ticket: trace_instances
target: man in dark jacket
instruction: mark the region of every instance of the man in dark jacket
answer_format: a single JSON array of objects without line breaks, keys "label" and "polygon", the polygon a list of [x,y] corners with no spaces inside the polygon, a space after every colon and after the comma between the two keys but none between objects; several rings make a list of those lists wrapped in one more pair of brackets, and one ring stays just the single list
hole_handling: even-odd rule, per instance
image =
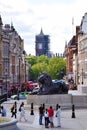
[{"label": "man in dark jacket", "polygon": [[44,125],[42,124],[42,120],[44,113],[44,109],[41,103],[41,106],[39,108],[39,125]]}]

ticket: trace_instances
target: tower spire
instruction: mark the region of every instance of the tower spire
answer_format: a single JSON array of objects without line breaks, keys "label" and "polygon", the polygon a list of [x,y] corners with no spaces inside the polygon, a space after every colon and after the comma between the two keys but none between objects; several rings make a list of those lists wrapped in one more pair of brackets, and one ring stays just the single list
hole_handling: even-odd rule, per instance
[{"label": "tower spire", "polygon": [[0,16],[0,25],[3,25],[1,15]]},{"label": "tower spire", "polygon": [[11,29],[13,29],[13,23],[11,19]]},{"label": "tower spire", "polygon": [[42,28],[41,27],[40,35],[44,35]]}]

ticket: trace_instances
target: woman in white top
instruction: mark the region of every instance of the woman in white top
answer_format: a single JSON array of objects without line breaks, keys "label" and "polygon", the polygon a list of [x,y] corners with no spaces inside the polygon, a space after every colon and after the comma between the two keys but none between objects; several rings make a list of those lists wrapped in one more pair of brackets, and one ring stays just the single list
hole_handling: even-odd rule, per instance
[{"label": "woman in white top", "polygon": [[27,120],[25,117],[25,111],[24,106],[24,102],[22,102],[22,104],[20,106],[20,122],[23,117],[26,122]]},{"label": "woman in white top", "polygon": [[57,120],[58,127],[61,127],[61,109],[59,105],[58,108],[56,112]]}]

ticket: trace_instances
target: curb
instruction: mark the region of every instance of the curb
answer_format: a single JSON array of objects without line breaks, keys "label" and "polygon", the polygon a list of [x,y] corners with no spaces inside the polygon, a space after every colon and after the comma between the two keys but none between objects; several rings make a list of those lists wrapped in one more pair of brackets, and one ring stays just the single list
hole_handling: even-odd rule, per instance
[{"label": "curb", "polygon": [[17,128],[17,125],[16,125],[18,121],[19,120],[15,119],[8,122],[2,123],[0,125],[0,130],[3,130],[1,129],[6,130],[11,130]]}]

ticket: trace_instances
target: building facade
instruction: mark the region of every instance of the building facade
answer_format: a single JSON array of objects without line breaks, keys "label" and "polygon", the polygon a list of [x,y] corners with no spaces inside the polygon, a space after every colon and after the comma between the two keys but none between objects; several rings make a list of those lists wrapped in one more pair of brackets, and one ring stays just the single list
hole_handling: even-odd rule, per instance
[{"label": "building facade", "polygon": [[87,84],[87,34],[84,34],[80,33],[79,36],[78,42],[79,40],[78,47],[78,69],[79,79],[79,83],[82,84]]},{"label": "building facade", "polygon": [[28,65],[26,59],[26,52],[24,50],[24,42],[23,40],[17,32],[12,24],[11,25],[7,24],[4,26],[3,27],[1,16],[0,19],[0,87],[1,85],[0,90],[0,94],[2,94],[6,92],[10,89],[9,87],[11,86],[16,87],[14,86],[19,85],[20,88],[21,83],[26,82],[24,81],[28,80]]},{"label": "building facade", "polygon": [[78,39],[78,68],[79,78],[79,82],[80,84],[84,84],[87,85],[87,14],[86,12],[82,19],[81,23],[80,28]]},{"label": "building facade", "polygon": [[66,64],[66,73],[67,81],[71,81],[69,80],[73,79],[75,84],[77,85],[78,83],[78,76],[77,78],[78,70],[78,66],[77,68],[78,64],[78,33],[80,28],[78,25],[76,28],[76,35],[72,37],[72,38],[69,42],[69,43],[65,45],[65,50]]},{"label": "building facade", "polygon": [[[75,83],[76,81],[78,87],[78,85],[87,85],[87,13],[85,13],[85,14],[82,18],[80,26],[77,26],[76,29],[76,34],[77,35],[73,36],[74,40],[71,40],[65,48],[65,54],[67,62],[66,67],[67,73],[67,77],[69,73],[70,73],[74,74],[72,75]],[[76,46],[73,46],[71,45],[75,45]],[[71,44],[70,43],[71,41]],[[74,47],[76,48],[73,48]]]}]

